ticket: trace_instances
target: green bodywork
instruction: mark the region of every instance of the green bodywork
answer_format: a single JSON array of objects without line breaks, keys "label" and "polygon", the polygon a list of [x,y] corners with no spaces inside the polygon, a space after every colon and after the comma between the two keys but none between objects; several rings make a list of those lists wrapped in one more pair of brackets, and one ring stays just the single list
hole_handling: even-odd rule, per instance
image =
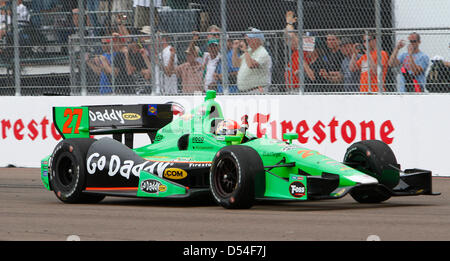
[{"label": "green bodywork", "polygon": [[[295,134],[287,134],[283,136],[288,142],[266,138],[256,138],[247,132],[245,136],[251,140],[242,144],[253,148],[258,152],[265,166],[271,166],[281,163],[296,163],[283,167],[275,167],[265,172],[265,190],[255,197],[259,198],[266,198],[296,200],[308,200],[308,190],[307,181],[310,176],[320,176],[324,173],[331,173],[339,176],[339,187],[330,196],[338,198],[344,189],[362,183],[374,182],[373,178],[361,172],[317,152],[291,143],[299,137]],[[204,103],[185,114],[175,119],[171,123],[158,130],[153,143],[145,146],[133,149],[136,154],[145,159],[151,161],[172,162],[183,161],[204,164],[211,164],[216,153],[225,146],[235,144],[240,144],[245,134],[237,136],[216,136],[213,132],[211,126],[214,120],[223,119],[222,109],[216,100],[214,91],[208,91]],[[139,187],[136,197],[176,197],[188,193],[188,189],[174,182],[142,170],[139,179]],[[70,138],[79,137],[89,137],[88,107],[55,107],[54,114],[55,123],[62,128],[65,124]],[[141,190],[141,183],[150,179],[161,183],[158,193],[148,193]],[[41,175],[44,186],[50,190],[48,175],[48,163],[50,159],[47,157],[42,160]],[[176,143],[185,134],[189,134],[188,148],[180,151]],[[292,193],[292,184],[300,182],[303,186],[294,197]],[[74,109],[82,109],[82,115],[76,114]]]}]

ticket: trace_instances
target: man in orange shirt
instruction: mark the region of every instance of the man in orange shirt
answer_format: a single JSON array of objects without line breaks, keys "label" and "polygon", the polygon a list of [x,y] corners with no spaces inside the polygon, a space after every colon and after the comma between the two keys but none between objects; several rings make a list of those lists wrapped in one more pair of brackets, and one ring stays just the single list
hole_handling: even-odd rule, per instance
[{"label": "man in orange shirt", "polygon": [[[381,53],[381,57],[382,71],[377,64],[377,60],[376,39],[375,34],[369,34],[368,36],[364,35],[363,38],[365,44],[368,40],[368,43],[370,55],[368,60],[366,50],[359,60],[357,59],[357,55],[362,49],[360,44],[355,44],[352,59],[350,62],[350,69],[352,72],[361,71],[360,84],[360,92],[378,92],[378,78],[383,78],[379,85],[384,86],[385,81],[388,67],[388,62],[389,58],[388,53],[382,50]],[[369,82],[369,68],[370,70],[370,85]]]},{"label": "man in orange shirt", "polygon": [[[287,11],[286,16],[286,25],[285,32],[287,37],[286,38],[287,43],[289,42],[290,47],[292,52],[291,57],[291,61],[287,63],[289,69],[285,73],[285,82],[288,89],[292,91],[292,88],[299,88],[298,68],[299,70],[299,58],[298,47],[299,41],[297,33],[293,31],[295,31],[294,23],[298,22],[297,21],[297,17],[295,17],[293,11]],[[309,63],[309,59],[306,51],[303,51],[303,59],[304,63]]]}]

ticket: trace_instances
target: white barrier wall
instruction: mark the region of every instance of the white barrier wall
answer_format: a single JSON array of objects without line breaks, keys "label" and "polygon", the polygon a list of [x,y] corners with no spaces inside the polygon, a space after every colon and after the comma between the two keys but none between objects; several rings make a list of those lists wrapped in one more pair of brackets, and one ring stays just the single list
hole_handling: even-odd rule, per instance
[{"label": "white barrier wall", "polygon": [[[245,114],[249,116],[250,131],[255,134],[281,139],[283,132],[296,132],[300,135],[296,142],[308,148],[314,149],[337,160],[342,161],[346,149],[351,143],[365,139],[381,139],[390,145],[403,168],[419,168],[432,170],[435,176],[450,176],[450,169],[448,151],[450,143],[450,95],[409,95],[405,96],[389,95],[305,95],[303,96],[220,96],[216,99],[221,103],[225,117],[240,121],[241,116]],[[188,110],[200,104],[203,100],[203,96],[177,96],[165,97],[151,96],[131,97],[107,96],[103,97],[89,96],[85,97],[0,97],[0,168],[9,164],[21,167],[39,167],[41,159],[50,154],[60,138],[52,123],[52,106],[71,106],[109,104],[152,104],[173,101],[180,103]],[[135,141],[135,147],[148,143],[147,136],[141,134]]]}]

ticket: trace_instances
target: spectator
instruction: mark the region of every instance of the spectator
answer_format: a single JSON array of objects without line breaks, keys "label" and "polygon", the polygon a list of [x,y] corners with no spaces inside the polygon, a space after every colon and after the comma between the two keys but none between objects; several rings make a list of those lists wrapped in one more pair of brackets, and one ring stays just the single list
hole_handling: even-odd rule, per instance
[{"label": "spectator", "polygon": [[428,67],[429,63],[429,57],[419,49],[420,42],[420,35],[414,32],[409,35],[408,38],[409,43],[407,52],[404,52],[399,55],[399,50],[405,46],[405,41],[403,40],[399,41],[394,50],[389,60],[389,66],[396,67],[400,65],[401,67],[400,71],[399,86],[399,90],[402,92],[423,92],[426,82],[426,78],[425,73]]},{"label": "spectator", "polygon": [[[115,92],[118,93],[126,93],[127,88],[132,84],[132,79],[133,69],[131,64],[128,46],[124,44],[124,38],[119,38],[117,32],[113,35],[117,38],[113,38],[113,44],[114,56],[113,61],[109,63],[115,62],[114,63],[115,76],[114,80]],[[112,75],[112,72],[108,73]],[[113,65],[110,69],[112,70]]]},{"label": "spectator", "polygon": [[[86,60],[86,64],[90,70],[92,70],[98,78],[99,79],[99,83],[98,83],[100,87],[99,92],[102,94],[112,93],[112,90],[110,80],[108,76],[104,71],[104,67],[103,63],[111,63],[107,60],[106,62],[104,58],[108,59],[111,56],[103,54],[105,55],[97,55],[93,57]],[[108,45],[109,43],[109,39],[102,39],[102,42],[103,46]]]},{"label": "spectator", "polygon": [[138,49],[144,59],[145,65],[146,63],[146,68],[141,71],[141,72],[143,76],[146,81],[150,81],[152,76],[152,66],[150,61],[151,61],[152,56],[150,55],[151,53],[151,46],[147,43],[151,42],[150,32],[151,30],[150,26],[145,26],[138,32],[141,36],[137,38],[136,44]]},{"label": "spectator", "polygon": [[182,93],[188,93],[203,92],[203,67],[201,63],[197,60],[198,54],[201,50],[196,46],[188,48],[185,52],[187,61],[179,66],[175,69],[177,76],[181,78],[182,86]]},{"label": "spectator", "polygon": [[204,82],[204,90],[206,91],[212,89],[217,90],[217,83],[215,77],[214,79],[214,74],[216,71],[217,66],[220,60],[219,45],[219,40],[215,38],[210,38],[207,43],[207,48],[208,52],[203,53],[203,68],[205,69]]},{"label": "spectator", "polygon": [[[239,70],[239,68],[237,67],[233,67],[232,58],[233,52],[232,43],[233,45],[232,39],[228,39],[227,42],[227,59],[228,85],[228,92],[231,93],[237,93],[238,91],[236,84],[237,74]],[[221,83],[222,79],[222,61],[220,60],[216,68],[215,72],[214,77],[218,84],[217,89],[218,92],[220,93],[224,92],[223,87]]]},{"label": "spectator", "polygon": [[85,53],[86,69],[86,85],[88,88],[88,90],[92,89],[96,89],[92,92],[96,92],[99,90],[97,90],[99,83],[100,71],[101,69],[97,66],[96,62],[98,58],[91,53]]},{"label": "spectator", "polygon": [[174,94],[178,93],[177,77],[174,70],[178,64],[178,59],[174,48],[170,44],[171,39],[166,33],[162,32],[160,37],[159,46],[158,50],[162,50],[158,56],[159,61],[156,67],[156,93],[160,92],[164,94]]},{"label": "spectator", "polygon": [[[351,61],[350,62],[350,70],[353,72],[360,71],[360,92],[378,92],[378,78],[382,79],[381,80],[380,85],[384,85],[387,73],[389,56],[385,51],[381,50],[381,62],[382,66],[377,66],[377,58],[376,39],[375,34],[363,35],[364,43],[368,43],[369,49],[368,51],[370,54],[368,58],[366,51],[364,51],[364,47],[359,44],[355,44],[355,46]],[[361,50],[366,52],[357,60],[358,55]]]},{"label": "spectator", "polygon": [[[201,46],[201,47],[200,57],[203,57],[203,53],[209,52],[208,51],[208,41],[212,39],[215,39],[220,40],[220,36],[221,30],[217,25],[211,25],[207,28],[206,32],[208,33],[206,36],[206,45]],[[193,34],[193,38],[191,42],[190,41],[190,45],[197,45],[199,40],[200,36],[198,31],[193,31],[192,34]]]},{"label": "spectator", "polygon": [[[346,37],[341,39],[340,49],[344,57],[341,64],[341,71],[344,85],[343,87],[343,91],[350,92],[359,92],[360,74],[357,72],[352,72],[350,69],[350,63],[352,56],[354,52],[354,44],[351,39]],[[358,61],[362,54],[357,54],[356,60]]]},{"label": "spectator", "polygon": [[[337,35],[333,34],[328,34],[326,37],[326,44],[327,48],[325,50],[323,57],[325,63],[325,67],[320,70],[321,76],[326,80],[326,84],[332,84],[339,90],[343,86],[335,84],[342,83],[343,76],[341,72],[341,66],[344,59],[344,55],[342,53],[340,49],[340,39]],[[321,91],[334,91],[327,88],[325,88]]]},{"label": "spectator", "polygon": [[[268,85],[270,78],[270,58],[269,54],[263,45],[265,40],[264,35],[261,31],[255,28],[252,28],[251,33],[246,34],[245,41],[241,41],[235,40],[233,43],[233,67],[239,67],[237,78],[237,85],[240,92],[247,93],[263,93],[268,91]],[[242,51],[242,55],[239,57],[237,56],[238,48]]]},{"label": "spectator", "polygon": [[124,45],[120,48],[120,52],[116,56],[116,65],[119,71],[117,78],[117,85],[123,86],[117,91],[124,93],[130,93],[133,86],[137,86],[136,90],[132,90],[137,94],[146,93],[151,93],[151,90],[147,87],[150,85],[151,67],[150,61],[146,51],[143,47],[139,47],[136,42],[133,42],[128,45]]},{"label": "spectator", "polygon": [[221,31],[220,27],[219,27],[216,25],[212,25],[208,27],[207,32],[211,34],[208,34],[207,36],[207,40],[209,40],[213,38],[218,39],[220,39],[220,35]]},{"label": "spectator", "polygon": [[[323,85],[327,83],[327,81],[320,72],[326,65],[323,59],[323,52],[321,48],[316,44],[315,45],[313,51],[307,54],[308,63],[304,63],[305,79],[305,83],[304,92],[319,92],[323,91]],[[299,73],[296,70],[295,74]]]},{"label": "spectator", "polygon": [[127,12],[124,12],[132,9],[132,1],[128,0],[113,0],[112,5],[112,9],[111,11],[113,12],[111,21],[113,24],[119,22],[122,24],[130,25],[129,16]]},{"label": "spectator", "polygon": [[23,0],[18,0],[17,3],[17,18],[19,25],[29,25],[30,21],[30,13],[27,7],[23,4]]},{"label": "spectator", "polygon": [[440,93],[445,92],[450,92],[450,62],[445,61],[443,57],[438,55],[439,56],[434,56],[431,60],[431,65],[427,75],[426,84],[426,89],[430,92],[436,92]]},{"label": "spectator", "polygon": [[[288,70],[285,74],[285,80],[288,89],[297,88],[299,87],[298,68],[299,70],[299,58],[298,47],[299,41],[298,36],[296,32],[291,32],[295,30],[294,24],[297,20],[297,17],[295,17],[293,11],[288,11],[286,14],[286,26],[285,31],[287,38],[286,40],[288,45],[290,45],[292,53],[291,56],[291,60],[288,64]],[[303,59],[304,63],[309,63],[308,56],[309,56],[306,51],[303,51]]]},{"label": "spectator", "polygon": [[[11,9],[8,8],[10,8],[12,4],[8,5],[6,1],[2,1],[4,2],[0,2],[0,30],[4,30],[6,27],[6,25],[11,25],[12,21],[12,16]],[[18,0],[17,3],[17,18],[19,26],[25,26],[30,24],[30,18],[31,16],[29,11],[27,7],[23,4],[23,0]],[[4,35],[4,32],[1,34]]]},{"label": "spectator", "polygon": [[[120,83],[122,77],[124,76],[120,70],[120,65],[116,66],[116,62],[115,60],[120,48],[118,41],[119,38],[115,37],[113,38],[102,38],[102,45],[104,52],[102,55],[95,56],[94,58],[88,60],[86,63],[92,71],[94,71],[99,77],[99,84],[100,88],[99,90],[101,94],[108,94],[113,92],[112,85],[116,83],[117,76]],[[114,71],[112,65],[114,61]],[[117,36],[117,34],[113,34],[113,36]],[[111,43],[111,39],[112,39],[113,43]],[[113,50],[111,51],[111,45]],[[118,63],[120,64],[120,59]]]},{"label": "spectator", "polygon": [[197,45],[197,43],[199,39],[199,32],[195,31],[194,31],[192,33],[193,36],[191,42],[189,44],[188,49],[190,49],[195,48],[193,49],[198,50],[198,52],[196,56],[196,60],[201,63],[203,62],[202,56],[203,58],[203,53]]},{"label": "spectator", "polygon": [[0,2],[0,38],[1,40],[6,33],[6,31],[8,26],[11,26],[11,14],[7,7],[7,3],[5,0],[4,2]]}]

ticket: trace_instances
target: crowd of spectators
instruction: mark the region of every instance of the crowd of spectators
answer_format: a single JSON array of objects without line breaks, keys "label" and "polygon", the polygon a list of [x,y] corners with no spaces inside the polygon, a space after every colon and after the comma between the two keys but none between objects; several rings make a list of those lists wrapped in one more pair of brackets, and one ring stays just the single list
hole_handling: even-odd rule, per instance
[{"label": "crowd of spectators", "polygon": [[[421,41],[420,35],[415,32],[409,34],[407,42],[403,39],[398,42],[390,56],[387,51],[382,49],[379,56],[377,52],[377,38],[375,33],[370,32],[361,36],[362,43],[354,37],[339,36],[335,33],[328,33],[324,38],[326,43],[316,42],[312,50],[304,51],[303,59],[305,83],[304,92],[378,92],[381,85],[382,91],[387,91],[387,78],[388,70],[399,71],[398,82],[393,81],[394,91],[403,92],[423,92],[427,91],[444,92],[450,92],[450,70],[449,63],[444,61],[442,57],[435,57],[431,59],[419,48]],[[288,88],[299,88],[298,71],[298,38],[293,26],[296,21],[293,11],[287,11],[286,16],[286,26],[287,40],[292,49],[292,57],[285,77]],[[400,49],[407,46],[407,50],[400,53]],[[381,65],[377,65],[380,60]]]},{"label": "crowd of spectators", "polygon": [[[150,1],[159,9],[166,1],[162,0],[114,0],[109,3],[112,15],[108,17],[99,15],[105,8],[106,0],[85,0],[86,36],[97,37],[102,46],[91,49],[83,58],[87,67],[88,85],[97,87],[100,94],[148,94],[152,93],[161,94],[191,93],[202,92],[213,89],[220,92],[251,94],[266,93],[273,91],[298,91],[299,87],[306,92],[378,92],[379,85],[386,92],[386,80],[389,68],[399,67],[398,90],[402,92],[424,92],[426,88],[426,74],[431,59],[419,49],[421,41],[419,33],[411,33],[408,37],[409,45],[403,40],[398,43],[390,56],[387,51],[382,50],[380,56],[377,52],[377,38],[375,33],[364,34],[360,40],[355,37],[343,37],[335,32],[315,37],[315,43],[302,53],[304,85],[301,86],[299,78],[299,41],[295,25],[297,19],[292,11],[286,12],[285,45],[290,47],[290,58],[285,71],[284,83],[272,89],[273,51],[267,49],[265,33],[257,28],[249,28],[247,33],[240,36],[226,35],[226,53],[222,54],[221,42],[222,30],[216,25],[210,25],[205,34],[193,31],[187,48],[183,45],[177,47],[177,41],[168,33],[158,29],[159,18],[157,9],[153,19],[155,28],[150,28]],[[70,12],[69,27],[74,29],[68,33],[78,34],[79,14],[78,1],[64,1],[64,5],[60,6],[61,0],[32,1],[32,10],[40,12],[55,10]],[[30,21],[30,13],[22,0],[18,0],[18,16],[20,21]],[[8,24],[11,20],[10,15],[6,8],[0,8],[0,25]],[[226,62],[228,86],[223,86],[223,62]],[[0,37],[5,35],[5,26],[0,26]],[[60,38],[67,42],[68,34],[60,34]],[[402,48],[407,46],[407,51],[401,52]],[[155,32],[157,36],[152,37],[151,32]],[[3,7],[7,2],[0,2]],[[381,65],[377,65],[380,57]],[[42,21],[33,21],[38,24]]]},{"label": "crowd of spectators", "polygon": [[[8,25],[9,26],[11,26],[12,22],[12,14],[11,10],[8,5],[10,3],[6,1],[1,1],[0,4],[0,39],[4,37],[6,34]],[[24,25],[28,25],[30,21],[30,13],[27,7],[23,4],[23,0],[18,0],[17,3],[17,18],[19,26]]]},{"label": "crowd of spectators", "polygon": [[[150,88],[152,80],[150,44],[137,44],[133,41],[149,42],[148,17],[133,20],[135,28],[143,27],[137,32],[142,34],[141,38],[127,38],[126,42],[117,40],[123,47],[116,50],[110,47],[109,50],[118,53],[114,59],[116,64],[116,76],[115,86],[140,86],[131,90],[137,92],[167,94],[204,92],[211,89],[220,92],[254,94],[271,92],[272,58],[270,52],[266,49],[264,32],[256,28],[252,28],[240,39],[232,39],[227,35],[225,54],[221,53],[220,41],[221,29],[215,25],[211,25],[207,30],[206,38],[201,41],[199,32],[193,32],[188,48],[180,55],[173,45],[174,39],[165,32],[161,32],[154,47],[156,64],[154,87]],[[321,38],[325,41],[316,41],[311,49],[303,51],[304,83],[303,92],[378,92],[379,85],[385,92],[388,68],[400,67],[398,90],[402,92],[424,92],[426,81],[425,73],[430,65],[430,58],[419,49],[420,37],[419,33],[411,33],[408,38],[409,43],[407,52],[399,52],[407,44],[403,40],[398,43],[390,56],[387,51],[382,50],[379,56],[377,52],[377,39],[374,33],[364,34],[361,40],[350,37],[343,37],[331,32]],[[286,44],[291,47],[291,59],[285,74],[285,89],[294,90],[299,88],[299,59],[298,48],[299,40],[294,25],[297,19],[291,10],[286,15]],[[101,73],[112,74],[107,66],[103,72],[98,74],[100,78],[100,92],[105,93],[114,92],[111,88],[105,88],[105,76]],[[227,89],[222,84],[222,63],[225,59],[227,63],[228,83]],[[122,26],[118,16],[116,37],[131,34]],[[104,63],[111,63],[110,54],[100,60]],[[140,79],[140,84],[145,84],[145,88],[136,84],[136,78]],[[134,82],[127,79],[134,74]],[[184,62],[179,62],[179,56],[184,57]],[[141,76],[136,77],[136,71]],[[381,65],[377,65],[380,58]],[[280,91],[279,87],[274,91]]]}]

